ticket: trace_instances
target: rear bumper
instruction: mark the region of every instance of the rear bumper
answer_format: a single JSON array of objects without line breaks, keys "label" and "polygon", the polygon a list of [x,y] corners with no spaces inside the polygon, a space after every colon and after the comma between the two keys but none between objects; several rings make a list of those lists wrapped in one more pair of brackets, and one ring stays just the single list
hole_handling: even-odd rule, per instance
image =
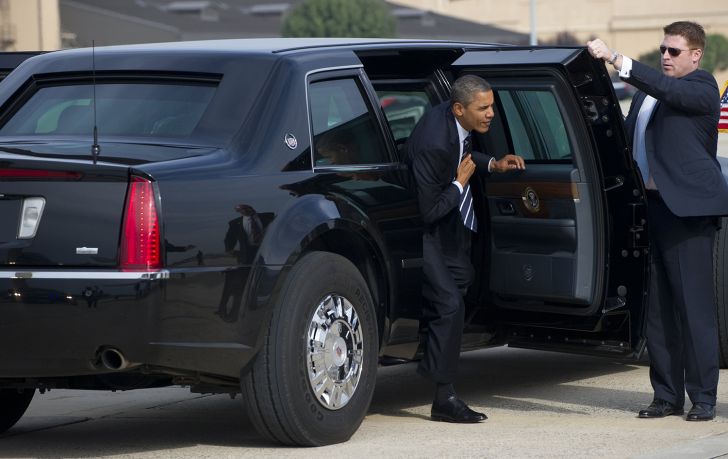
[{"label": "rear bumper", "polygon": [[0,279],[31,279],[80,280],[151,280],[168,279],[171,273],[167,270],[143,272],[98,271],[43,271],[23,270],[19,269],[17,270],[4,270],[0,271]]},{"label": "rear bumper", "polygon": [[252,346],[245,344],[240,332],[240,320],[224,321],[214,314],[225,279],[224,273],[217,271],[190,273],[159,271],[152,272],[24,271],[1,270],[0,275],[0,378],[43,378],[91,375],[110,372],[100,362],[100,349],[113,348],[121,352],[131,367],[146,367],[145,371],[170,374],[202,373],[237,378],[241,369],[254,355]]}]

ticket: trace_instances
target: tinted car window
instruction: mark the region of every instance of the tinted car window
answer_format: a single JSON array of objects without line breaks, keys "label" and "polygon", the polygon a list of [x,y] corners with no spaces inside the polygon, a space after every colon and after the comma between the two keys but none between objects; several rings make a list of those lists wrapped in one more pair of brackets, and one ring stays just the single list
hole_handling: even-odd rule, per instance
[{"label": "tinted car window", "polygon": [[399,141],[406,140],[409,136],[417,123],[424,113],[431,108],[431,104],[424,90],[400,90],[398,91],[377,91],[382,109],[390,126],[395,141]]},{"label": "tinted car window", "polygon": [[[208,85],[156,84],[124,83],[120,84],[97,84],[95,89],[96,111],[96,122],[100,136],[157,137],[189,137],[197,125],[214,94],[215,86]],[[44,135],[87,136],[92,132],[94,121],[94,88],[91,84],[41,87],[0,129],[0,136],[40,136]]]},{"label": "tinted car window", "polygon": [[362,90],[354,79],[339,79],[316,82],[310,85],[309,93],[315,150],[315,166],[369,164],[389,162],[386,149],[373,115],[366,104]]},{"label": "tinted car window", "polygon": [[570,160],[572,156],[572,151],[562,116],[553,94],[547,90],[498,90],[498,95],[514,150],[526,159],[536,160],[557,161]]}]

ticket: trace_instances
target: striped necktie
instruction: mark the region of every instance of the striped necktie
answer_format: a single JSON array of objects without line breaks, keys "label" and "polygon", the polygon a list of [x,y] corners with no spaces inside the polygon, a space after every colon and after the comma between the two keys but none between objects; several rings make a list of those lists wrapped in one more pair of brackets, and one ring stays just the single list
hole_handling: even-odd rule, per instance
[{"label": "striped necktie", "polygon": [[[460,196],[459,210],[464,224],[467,228],[474,232],[477,232],[477,221],[474,213],[472,193],[469,182],[467,183],[464,188]],[[472,152],[471,137],[469,134],[463,141],[463,157]]]}]

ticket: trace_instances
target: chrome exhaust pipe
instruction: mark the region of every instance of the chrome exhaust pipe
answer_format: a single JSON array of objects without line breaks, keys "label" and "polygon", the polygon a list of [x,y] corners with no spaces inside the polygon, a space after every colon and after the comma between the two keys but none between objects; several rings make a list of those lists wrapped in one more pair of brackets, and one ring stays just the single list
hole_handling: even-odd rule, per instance
[{"label": "chrome exhaust pipe", "polygon": [[103,367],[109,370],[117,371],[122,370],[128,368],[130,364],[121,351],[115,348],[103,348],[100,353],[100,361]]}]

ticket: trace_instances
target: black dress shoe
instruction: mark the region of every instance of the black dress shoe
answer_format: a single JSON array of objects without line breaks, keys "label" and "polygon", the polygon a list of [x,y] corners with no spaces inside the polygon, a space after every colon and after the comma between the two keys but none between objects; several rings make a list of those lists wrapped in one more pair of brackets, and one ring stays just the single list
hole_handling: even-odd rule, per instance
[{"label": "black dress shoe", "polygon": [[487,415],[472,410],[461,400],[454,395],[449,397],[443,402],[434,401],[432,406],[431,413],[432,420],[456,423],[477,423],[487,419]]},{"label": "black dress shoe", "polygon": [[715,419],[715,406],[709,404],[703,403],[695,403],[688,413],[686,419],[688,421],[707,421]]},{"label": "black dress shoe", "polygon": [[683,408],[661,399],[656,398],[647,408],[639,411],[638,418],[660,418],[672,415],[682,415],[684,412]]}]

